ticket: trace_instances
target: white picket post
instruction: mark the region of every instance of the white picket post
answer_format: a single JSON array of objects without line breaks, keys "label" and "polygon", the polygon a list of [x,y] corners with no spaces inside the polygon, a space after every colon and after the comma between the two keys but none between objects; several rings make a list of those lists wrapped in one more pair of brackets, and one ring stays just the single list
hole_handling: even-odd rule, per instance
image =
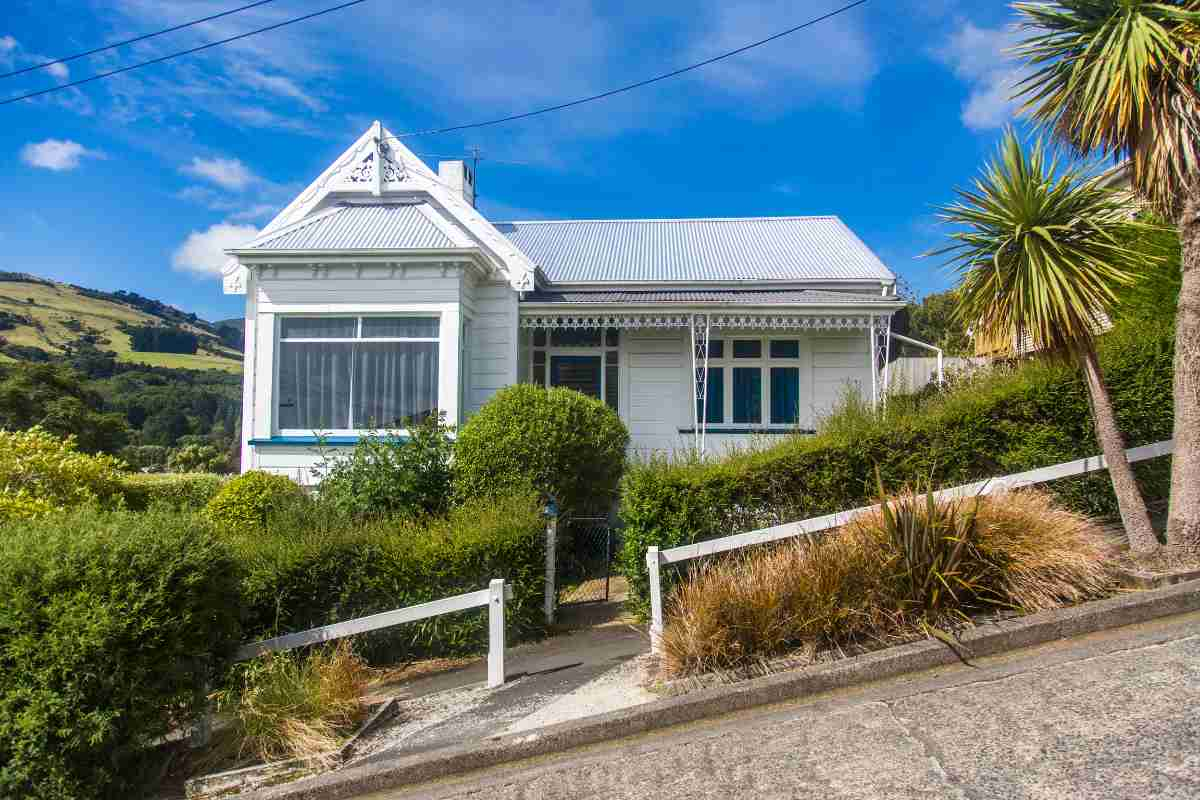
[{"label": "white picket post", "polygon": [[489,599],[488,610],[489,632],[488,667],[488,688],[500,687],[505,681],[505,592],[503,579],[494,579],[489,584]]},{"label": "white picket post", "polygon": [[545,567],[544,612],[545,620],[548,625],[554,622],[556,598],[556,549],[557,527],[558,518],[556,509],[552,505],[547,508],[546,542],[545,547]]},{"label": "white picket post", "polygon": [[651,652],[656,653],[661,651],[661,637],[663,630],[663,612],[659,549],[656,545],[647,548],[646,559],[649,583],[651,607],[651,622],[650,626]]}]

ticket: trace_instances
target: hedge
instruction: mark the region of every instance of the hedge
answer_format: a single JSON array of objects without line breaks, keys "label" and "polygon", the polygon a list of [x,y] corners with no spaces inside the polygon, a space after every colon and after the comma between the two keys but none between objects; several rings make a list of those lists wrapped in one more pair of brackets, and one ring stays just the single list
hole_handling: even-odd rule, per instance
[{"label": "hedge", "polygon": [[[869,504],[875,495],[874,471],[877,466],[888,488],[931,478],[934,485],[945,486],[1030,469],[1097,453],[1086,390],[1076,370],[1066,365],[1027,361],[1018,368],[969,382],[957,390],[919,402],[897,399],[883,415],[849,408],[827,422],[821,435],[789,438],[774,446],[713,461],[672,463],[659,459],[632,465],[623,480],[621,514],[626,527],[618,565],[630,581],[633,610],[645,614],[647,585],[644,558],[648,546],[671,547]],[[1139,321],[1136,325],[1121,326],[1100,338],[1100,355],[1121,428],[1130,447],[1171,438],[1173,329],[1168,322]],[[1050,487],[1069,507],[1099,515],[1113,515],[1116,503],[1106,473],[1087,478],[1058,482]],[[1169,460],[1160,459],[1137,466],[1147,500],[1166,498]]]},{"label": "hedge", "polygon": [[553,495],[564,513],[607,513],[613,504],[624,465],[629,434],[616,412],[598,400],[568,388],[544,388],[528,384],[517,384],[498,391],[460,430],[455,446],[454,479],[456,492],[460,498],[482,497],[497,493],[532,490]]},{"label": "hedge", "polygon": [[217,527],[224,530],[247,532],[261,530],[270,515],[279,510],[305,501],[306,495],[299,485],[286,476],[253,469],[224,483],[204,507],[204,515]]},{"label": "hedge", "polygon": [[82,509],[0,528],[0,797],[45,798],[109,798],[141,793],[149,743],[182,723],[203,706],[205,683],[215,676],[239,640],[236,566],[203,523],[192,514],[113,512]]},{"label": "hedge", "polygon": [[[448,518],[398,518],[354,523],[337,517],[325,518],[320,503],[292,507],[282,515],[270,518],[265,533],[229,534],[225,537],[245,573],[242,588],[248,634],[258,637],[290,632],[486,588],[490,580],[501,577],[512,584],[514,594],[507,606],[507,630],[511,641],[532,638],[543,632],[544,552],[544,524],[537,501],[531,495],[469,503],[451,512]],[[478,609],[397,627],[366,638],[360,646],[371,660],[472,653],[487,648],[486,613]]]},{"label": "hedge", "polygon": [[209,473],[149,473],[125,475],[121,481],[121,490],[124,496],[126,507],[132,510],[141,511],[158,506],[191,511],[202,509],[218,492],[226,479],[221,476]]}]

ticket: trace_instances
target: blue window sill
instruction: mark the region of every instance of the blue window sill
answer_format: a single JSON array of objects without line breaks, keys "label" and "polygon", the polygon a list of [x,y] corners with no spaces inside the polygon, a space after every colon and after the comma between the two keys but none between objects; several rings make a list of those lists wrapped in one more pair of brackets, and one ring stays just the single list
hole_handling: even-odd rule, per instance
[{"label": "blue window sill", "polygon": [[[763,435],[816,434],[814,429],[749,427],[733,428],[723,427],[719,428],[708,427],[705,435],[746,435],[750,434]],[[693,434],[697,432],[695,428],[678,428],[678,434]]]},{"label": "blue window sill", "polygon": [[370,438],[382,441],[408,441],[408,436],[384,436],[364,437],[356,435],[323,437],[311,436],[275,436],[267,438],[254,438],[249,440],[250,446],[316,446],[321,445],[335,447],[355,446],[364,438]]}]

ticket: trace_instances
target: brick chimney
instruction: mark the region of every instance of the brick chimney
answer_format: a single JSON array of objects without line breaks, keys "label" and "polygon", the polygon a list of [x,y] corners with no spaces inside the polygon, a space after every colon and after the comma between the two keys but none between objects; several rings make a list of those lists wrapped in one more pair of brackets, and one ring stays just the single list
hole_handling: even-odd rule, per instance
[{"label": "brick chimney", "polygon": [[473,169],[466,162],[459,160],[440,161],[438,167],[438,175],[440,181],[455,192],[474,208],[475,204],[475,177]]}]

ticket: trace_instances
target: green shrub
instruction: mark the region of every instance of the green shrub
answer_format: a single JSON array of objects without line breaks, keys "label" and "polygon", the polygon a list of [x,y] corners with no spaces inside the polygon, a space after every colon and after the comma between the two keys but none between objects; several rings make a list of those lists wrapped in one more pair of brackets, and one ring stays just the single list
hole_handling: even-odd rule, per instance
[{"label": "green shrub", "polygon": [[287,477],[262,471],[251,471],[227,481],[205,506],[205,514],[218,528],[241,531],[262,529],[270,514],[290,504],[301,502],[305,499],[304,491],[294,482]]},{"label": "green shrub", "polygon": [[25,431],[0,431],[0,492],[5,498],[0,505],[1,510],[22,518],[35,517],[37,509],[65,508],[90,503],[111,505],[119,501],[123,463],[107,455],[90,455],[79,452],[73,435],[62,439],[37,426]]},{"label": "green shrub", "polygon": [[192,515],[79,510],[0,528],[0,796],[30,798],[116,798],[139,792],[148,743],[197,713],[203,707],[205,682],[216,675],[238,640],[236,566],[202,521]]},{"label": "green shrub", "polygon": [[446,429],[437,417],[429,416],[422,423],[409,424],[409,436],[362,437],[350,455],[340,458],[328,456],[324,458],[327,470],[320,484],[319,494],[322,502],[331,504],[339,513],[350,517],[363,518],[396,514],[443,514],[448,509],[451,492],[451,458],[453,446]]},{"label": "green shrub", "polygon": [[140,511],[159,506],[180,510],[197,511],[204,508],[217,494],[226,480],[212,473],[187,474],[153,473],[123,475],[121,487],[128,509]]},{"label": "green shrub", "polygon": [[561,388],[546,389],[523,383],[502,389],[472,417],[459,433],[455,448],[455,488],[459,497],[480,497],[508,491],[532,490],[553,495],[566,512],[607,512],[616,494],[630,436],[616,413],[601,402],[574,391]]},{"label": "green shrub", "polygon": [[119,455],[133,470],[147,472],[162,472],[166,470],[170,449],[164,446],[156,445],[131,445],[122,448]]},{"label": "green shrub", "polygon": [[[294,631],[486,588],[491,579],[502,578],[513,585],[513,597],[507,605],[508,635],[514,640],[535,636],[543,630],[542,608],[544,585],[544,522],[534,498],[523,496],[471,502],[451,512],[448,518],[406,518],[348,523],[320,503],[294,507],[271,518],[265,532],[234,533],[226,537],[247,574],[242,586],[248,629],[255,637]],[[486,610],[475,609],[458,614],[446,615],[364,637],[360,651],[374,659],[476,652],[486,647]]]},{"label": "green shrub", "polygon": [[211,444],[189,443],[175,449],[168,455],[167,468],[174,473],[221,473],[227,471],[229,459],[228,453]]},{"label": "green shrub", "polygon": [[[886,486],[927,483],[944,487],[1097,454],[1086,391],[1075,369],[1031,360],[1012,370],[1000,370],[963,382],[951,391],[918,401],[899,400],[879,414],[855,405],[825,421],[818,436],[790,437],[769,448],[735,454],[720,460],[679,463],[656,459],[630,466],[623,482],[621,515],[626,527],[618,566],[630,580],[632,605],[642,614],[646,607],[645,553],[648,546],[671,547],[870,504],[875,494],[876,466]],[[1171,438],[1173,330],[1169,324],[1146,321],[1134,326],[1120,326],[1099,339],[1100,355],[1121,428],[1130,447]],[[1106,473],[1055,483],[1048,487],[1070,508],[1096,515],[1115,514],[1115,499]],[[1147,499],[1165,498],[1170,459],[1159,459],[1136,467]]]}]

